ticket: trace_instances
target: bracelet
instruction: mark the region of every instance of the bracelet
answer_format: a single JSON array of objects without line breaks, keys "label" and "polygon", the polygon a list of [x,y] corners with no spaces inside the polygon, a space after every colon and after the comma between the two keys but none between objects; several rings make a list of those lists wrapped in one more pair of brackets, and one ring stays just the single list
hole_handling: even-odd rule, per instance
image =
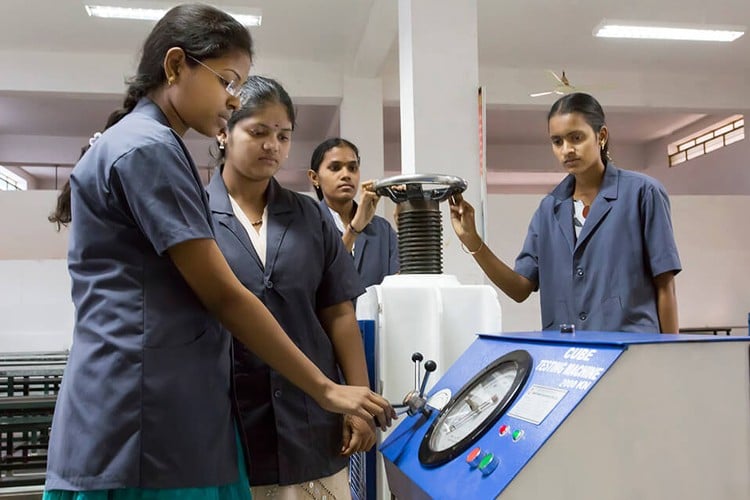
[{"label": "bracelet", "polygon": [[480,240],[480,246],[474,251],[469,250],[461,241],[461,247],[464,252],[469,254],[471,255],[475,255],[481,251],[484,246],[484,242]]},{"label": "bracelet", "polygon": [[359,231],[354,228],[350,222],[348,225],[348,229],[353,233],[359,235],[357,234],[361,234],[362,231],[361,230]]}]

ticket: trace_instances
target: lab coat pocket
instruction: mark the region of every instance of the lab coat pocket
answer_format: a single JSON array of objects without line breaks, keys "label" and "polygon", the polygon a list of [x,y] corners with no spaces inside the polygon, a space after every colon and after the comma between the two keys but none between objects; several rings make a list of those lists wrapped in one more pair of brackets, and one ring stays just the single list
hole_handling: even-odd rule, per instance
[{"label": "lab coat pocket", "polygon": [[211,327],[212,322],[203,321],[191,324],[187,322],[173,323],[166,323],[159,327],[153,327],[147,330],[144,335],[144,348],[151,349],[163,349],[170,348],[185,347],[198,341],[209,332],[217,334],[217,328]]},{"label": "lab coat pocket", "polygon": [[228,334],[209,329],[203,331],[195,340],[184,345],[171,347],[147,348],[143,350],[142,407],[141,419],[142,427],[143,473],[155,474],[160,468],[171,468],[183,471],[185,484],[189,484],[192,477],[200,477],[205,464],[220,464],[227,467],[232,467],[233,431],[229,393],[230,389],[230,340]]},{"label": "lab coat pocket", "polygon": [[595,314],[599,318],[592,318],[602,325],[600,329],[604,331],[618,331],[622,329],[621,326],[623,323],[623,311],[619,295],[605,299],[601,304]]}]

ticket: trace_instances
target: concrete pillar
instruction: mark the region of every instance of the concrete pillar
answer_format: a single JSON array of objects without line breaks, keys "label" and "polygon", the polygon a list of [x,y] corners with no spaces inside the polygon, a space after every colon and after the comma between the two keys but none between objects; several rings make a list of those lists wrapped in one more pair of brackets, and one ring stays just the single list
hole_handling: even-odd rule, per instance
[{"label": "concrete pillar", "polygon": [[[399,0],[399,57],[401,124],[401,171],[405,174],[446,174],[458,176],[468,181],[469,186],[464,196],[477,210],[477,227],[482,231],[483,221],[479,156],[478,53],[477,0],[457,2],[448,0]],[[444,230],[444,273],[456,275],[463,284],[484,283],[483,274],[472,258],[463,252],[450,224],[447,203],[442,205]]]},{"label": "concrete pillar", "polygon": [[384,166],[383,112],[382,81],[378,78],[344,77],[343,88],[343,96],[340,111],[340,132],[342,137],[351,141],[359,148],[361,160],[361,181],[383,178]]}]

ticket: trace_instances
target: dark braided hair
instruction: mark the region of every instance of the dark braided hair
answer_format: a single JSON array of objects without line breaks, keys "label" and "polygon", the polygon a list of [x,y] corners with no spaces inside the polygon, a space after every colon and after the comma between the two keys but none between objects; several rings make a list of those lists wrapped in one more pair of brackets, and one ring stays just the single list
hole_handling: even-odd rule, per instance
[{"label": "dark braided hair", "polygon": [[[199,61],[221,57],[233,51],[241,51],[253,57],[253,46],[251,36],[247,29],[229,14],[210,6],[202,4],[184,4],[170,9],[156,24],[144,43],[136,75],[126,81],[127,88],[122,107],[111,114],[106,122],[105,130],[117,123],[134,109],[139,100],[166,83],[166,76],[163,69],[164,58],[169,50],[174,47],[179,47],[188,55]],[[68,180],[63,187],[58,198],[56,209],[48,218],[50,222],[58,224],[58,228],[71,222],[70,184]],[[192,66],[199,64],[187,57],[186,63]],[[82,157],[89,146],[86,146],[82,152]]]}]

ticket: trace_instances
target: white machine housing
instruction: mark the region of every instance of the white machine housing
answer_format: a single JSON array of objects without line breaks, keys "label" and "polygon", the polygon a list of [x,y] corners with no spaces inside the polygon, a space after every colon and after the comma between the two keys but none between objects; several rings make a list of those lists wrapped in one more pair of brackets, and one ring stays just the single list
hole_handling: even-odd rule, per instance
[{"label": "white machine housing", "polygon": [[[411,359],[413,352],[420,352],[426,360],[435,360],[438,368],[430,376],[425,393],[474,341],[478,333],[494,333],[502,331],[502,319],[501,308],[495,289],[488,285],[461,285],[456,276],[443,274],[405,274],[386,277],[382,284],[369,287],[357,301],[357,320],[374,320],[376,336],[376,349],[375,354],[377,385],[384,397],[393,403],[401,403],[406,394],[414,388],[414,364]],[[377,494],[379,499],[390,499],[390,494],[381,457],[378,453],[378,465]],[[382,434],[381,440],[388,436],[387,432]]]}]

